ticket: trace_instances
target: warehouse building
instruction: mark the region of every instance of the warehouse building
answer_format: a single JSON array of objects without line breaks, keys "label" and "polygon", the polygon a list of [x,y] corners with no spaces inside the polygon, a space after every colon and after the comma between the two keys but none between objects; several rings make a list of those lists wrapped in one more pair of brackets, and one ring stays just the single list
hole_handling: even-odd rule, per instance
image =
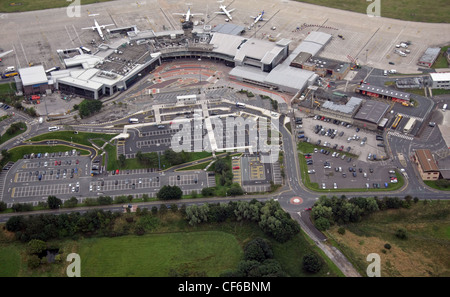
[{"label": "warehouse building", "polygon": [[49,84],[49,81],[46,74],[43,65],[39,65],[26,68],[18,69],[21,82],[23,93],[26,96],[32,95],[45,94],[52,90],[53,86]]},{"label": "warehouse building", "polygon": [[388,111],[390,106],[386,103],[378,101],[372,100],[364,100],[364,101],[360,108],[354,117],[354,124],[359,126],[373,130],[379,129],[383,129],[387,123],[387,119],[384,117]]},{"label": "warehouse building", "polygon": [[438,57],[440,53],[441,48],[428,48],[419,60],[418,63],[419,66],[424,66],[430,68],[434,63]]}]

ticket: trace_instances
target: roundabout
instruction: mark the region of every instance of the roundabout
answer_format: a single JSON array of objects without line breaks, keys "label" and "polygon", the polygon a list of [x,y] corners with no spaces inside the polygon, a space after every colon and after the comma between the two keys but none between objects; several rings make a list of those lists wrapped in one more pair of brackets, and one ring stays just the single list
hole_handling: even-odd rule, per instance
[{"label": "roundabout", "polygon": [[290,204],[299,205],[303,203],[303,199],[299,197],[292,197],[290,200]]}]

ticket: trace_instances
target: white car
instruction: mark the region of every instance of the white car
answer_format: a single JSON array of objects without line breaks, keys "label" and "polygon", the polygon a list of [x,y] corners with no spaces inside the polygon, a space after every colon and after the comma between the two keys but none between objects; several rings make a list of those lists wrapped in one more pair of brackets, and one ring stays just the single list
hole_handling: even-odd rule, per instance
[{"label": "white car", "polygon": [[322,189],[326,189],[325,183],[322,183]]},{"label": "white car", "polygon": [[338,184],[334,183],[334,189],[337,189],[337,185]]},{"label": "white car", "polygon": [[90,185],[89,190],[92,191],[93,189],[92,185]]}]

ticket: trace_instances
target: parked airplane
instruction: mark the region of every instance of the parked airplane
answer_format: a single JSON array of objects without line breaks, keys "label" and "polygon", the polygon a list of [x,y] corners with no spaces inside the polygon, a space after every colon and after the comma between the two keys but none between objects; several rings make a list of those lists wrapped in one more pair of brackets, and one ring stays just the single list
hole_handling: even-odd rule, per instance
[{"label": "parked airplane", "polygon": [[172,13],[175,15],[181,15],[186,18],[185,19],[184,21],[186,22],[190,21],[190,18],[195,16],[202,15],[204,14],[198,13],[191,13],[190,7],[189,7],[187,12],[185,13]]},{"label": "parked airplane", "polygon": [[[104,40],[104,36],[102,30],[103,29],[108,26],[114,26],[114,24],[100,25],[98,23],[94,18],[94,26],[85,28],[82,28],[83,30],[88,29],[92,29],[94,31],[96,30],[101,38],[103,40]],[[94,16],[95,15],[90,15],[90,16]],[[94,14],[96,15],[98,14]]]},{"label": "parked airplane", "polygon": [[[226,9],[226,5],[220,5],[221,12],[220,10],[220,12],[216,12],[216,14],[224,14],[229,18],[227,19],[232,20],[231,12],[235,10],[234,8],[230,10],[228,10]],[[224,1],[219,1],[217,2],[221,3]]]},{"label": "parked airplane", "polygon": [[262,11],[262,12],[258,14],[259,15],[255,17],[253,16],[250,17],[254,19],[253,25],[252,23],[252,26],[256,24],[257,22],[265,20],[263,19],[264,11]]}]

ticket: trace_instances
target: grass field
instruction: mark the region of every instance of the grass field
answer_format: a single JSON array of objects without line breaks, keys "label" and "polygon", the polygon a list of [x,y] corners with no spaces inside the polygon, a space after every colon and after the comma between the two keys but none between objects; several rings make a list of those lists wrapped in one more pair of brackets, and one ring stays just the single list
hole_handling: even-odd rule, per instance
[{"label": "grass field", "polygon": [[[408,209],[400,209],[377,212],[359,223],[350,224],[345,226],[345,235],[338,234],[338,225],[329,230],[328,235],[360,271],[361,275],[366,275],[367,262],[366,258],[369,253],[379,253],[381,260],[381,277],[420,277],[433,276],[450,277],[450,201],[429,201],[425,204],[422,200]],[[400,239],[394,235],[399,228],[405,228],[407,235],[407,239]],[[392,246],[389,250],[384,247],[387,242]]]},{"label": "grass field", "polygon": [[[449,23],[450,7],[447,0],[431,0],[427,1],[413,0],[404,0],[400,1],[396,0],[381,0],[381,17],[391,18],[409,21],[437,23]],[[337,1],[333,0],[297,0],[298,2],[302,2],[339,9],[366,14],[368,6],[374,1],[348,0]]]},{"label": "grass field", "polygon": [[[49,0],[41,0],[37,1],[29,0],[21,0],[17,1],[7,0],[2,0],[0,3],[0,12],[8,12],[6,13],[17,12],[30,11],[61,7],[68,7],[73,1]],[[100,2],[113,1],[111,0],[80,0],[81,5],[96,3]]]},{"label": "grass field", "polygon": [[[333,263],[326,259],[321,270],[317,274],[311,275],[302,270],[302,256],[313,251],[320,254],[315,244],[307,240],[303,233],[299,233],[286,243],[279,243],[267,237],[255,223],[233,222],[217,224],[213,223],[203,224],[193,227],[177,215],[169,212],[159,222],[157,227],[145,235],[139,236],[132,235],[113,237],[81,238],[77,240],[61,240],[50,244],[59,246],[62,251],[61,259],[65,259],[68,253],[76,252],[81,256],[81,277],[96,276],[157,276],[166,277],[173,270],[179,272],[188,271],[190,275],[197,275],[218,276],[223,272],[236,269],[238,264],[243,258],[243,247],[254,238],[263,237],[270,241],[274,254],[274,258],[280,263],[286,273],[292,277],[315,276],[331,277],[342,276],[342,274]],[[65,276],[65,270],[68,264],[64,260],[59,263],[42,265],[38,270],[27,269],[25,253],[27,245],[12,241],[10,234],[0,228],[0,250],[1,276]],[[118,225],[129,224],[124,219]]]},{"label": "grass field", "polygon": [[186,270],[203,272],[208,276],[217,276],[224,271],[235,268],[243,253],[235,237],[231,234],[217,231],[207,231],[205,232],[154,234],[140,237],[134,236],[126,236],[118,238],[99,238],[83,240],[78,251],[82,260],[81,265],[83,269],[82,276],[89,277],[103,276],[118,277],[128,277],[132,276],[141,277],[149,276],[156,277],[164,277],[169,275],[170,269],[179,271]]}]

